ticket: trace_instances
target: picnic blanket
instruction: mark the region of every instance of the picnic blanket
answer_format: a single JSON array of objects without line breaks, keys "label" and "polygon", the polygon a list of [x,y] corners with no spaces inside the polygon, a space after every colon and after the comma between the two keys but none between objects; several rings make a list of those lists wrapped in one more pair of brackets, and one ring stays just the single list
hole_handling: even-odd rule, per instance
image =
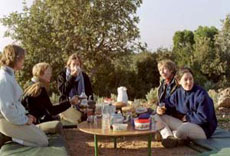
[{"label": "picnic blanket", "polygon": [[63,137],[58,134],[53,134],[55,135],[48,135],[49,141],[49,146],[47,147],[29,147],[23,146],[13,142],[8,143],[2,146],[0,152],[0,156],[47,156],[45,155],[52,156],[67,156],[69,155],[66,147],[65,146],[65,142]]},{"label": "picnic blanket", "polygon": [[[230,155],[230,132],[222,129],[218,127],[214,133],[211,138],[207,139],[199,139],[193,140],[193,144],[194,142],[195,146],[198,146],[206,150],[206,152],[202,151],[200,151],[205,153],[203,153],[199,154],[203,156],[208,155],[216,155],[214,156],[223,155]],[[193,145],[192,149],[194,147]]]},{"label": "picnic blanket", "polygon": [[230,154],[230,148],[224,148],[220,150],[214,150],[212,151],[199,154],[199,156],[229,156]]},{"label": "picnic blanket", "polygon": [[63,128],[77,128],[77,124],[63,119],[59,120],[61,121]]}]

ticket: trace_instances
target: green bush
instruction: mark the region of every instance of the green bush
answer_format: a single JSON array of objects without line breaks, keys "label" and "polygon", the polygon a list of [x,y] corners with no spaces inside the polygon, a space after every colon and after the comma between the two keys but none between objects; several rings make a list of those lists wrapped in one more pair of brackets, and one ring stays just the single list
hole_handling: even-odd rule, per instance
[{"label": "green bush", "polygon": [[158,88],[156,87],[157,88],[153,88],[145,95],[147,100],[148,104],[151,105],[151,108],[155,109],[157,100],[158,98],[158,94],[157,96],[158,92]]},{"label": "green bush", "polygon": [[211,88],[208,92],[209,95],[212,99],[214,103],[215,108],[217,108],[218,97],[218,93],[214,90],[212,89]]}]

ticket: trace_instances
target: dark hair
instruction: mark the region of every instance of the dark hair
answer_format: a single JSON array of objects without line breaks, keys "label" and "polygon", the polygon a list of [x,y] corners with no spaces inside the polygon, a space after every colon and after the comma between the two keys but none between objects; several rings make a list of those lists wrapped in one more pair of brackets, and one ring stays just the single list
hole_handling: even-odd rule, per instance
[{"label": "dark hair", "polygon": [[187,67],[183,67],[181,68],[177,71],[177,72],[175,76],[175,78],[177,82],[177,83],[181,80],[182,76],[186,73],[190,73],[194,78],[194,75],[191,69]]},{"label": "dark hair", "polygon": [[16,62],[22,59],[23,57],[24,59],[25,53],[26,53],[24,49],[19,46],[15,45],[9,45],[5,46],[5,47],[2,54],[0,62],[1,65],[5,65],[13,68],[16,64]]}]

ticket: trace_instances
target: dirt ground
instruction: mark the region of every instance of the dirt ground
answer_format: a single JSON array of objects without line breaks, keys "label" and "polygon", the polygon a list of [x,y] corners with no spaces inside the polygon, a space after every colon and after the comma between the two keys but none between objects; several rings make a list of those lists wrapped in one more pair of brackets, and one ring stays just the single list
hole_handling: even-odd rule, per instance
[{"label": "dirt ground", "polygon": [[[112,138],[100,137],[98,138],[99,154],[101,156],[128,156],[132,155],[139,156],[145,156],[148,154],[147,143],[147,136],[141,136],[137,137],[124,137],[117,139],[117,149],[113,149],[113,142]],[[67,142],[69,150],[70,155],[73,156],[93,156],[94,154],[94,142],[93,135],[86,134],[82,132],[75,128],[76,129],[66,129],[64,130],[65,134],[65,138]],[[155,156],[185,156],[183,155],[190,156],[196,155],[199,153],[186,146],[180,146],[175,148],[169,149],[164,148],[161,144],[161,143],[156,141],[152,141],[151,148],[152,146],[152,155]],[[219,121],[218,126],[227,130],[230,130],[230,109],[221,109],[217,111],[216,110],[217,117]]]},{"label": "dirt ground", "polygon": [[[118,138],[117,141],[117,149],[113,149],[113,142],[112,138],[103,137],[99,137],[98,139],[99,155],[102,156],[126,156],[130,155],[141,156],[146,156],[148,153],[147,144],[147,140],[148,140],[147,136],[142,136],[138,137],[126,137]],[[91,135],[81,132],[77,129],[65,129],[65,138],[66,138],[69,149],[70,155],[73,156],[93,156],[94,154],[94,142],[93,135]],[[198,153],[197,152],[185,146],[183,146],[171,149],[167,149],[162,146],[160,142],[152,141],[151,148],[152,146],[152,155],[161,156],[182,156],[187,155],[185,156],[195,155]]]}]

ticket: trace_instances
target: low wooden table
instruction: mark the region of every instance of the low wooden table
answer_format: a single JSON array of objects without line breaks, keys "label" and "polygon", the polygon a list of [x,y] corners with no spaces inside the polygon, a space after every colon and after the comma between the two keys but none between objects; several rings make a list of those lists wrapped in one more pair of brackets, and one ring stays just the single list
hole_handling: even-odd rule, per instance
[{"label": "low wooden table", "polygon": [[93,123],[83,122],[78,125],[79,130],[86,133],[94,135],[95,152],[95,156],[98,156],[98,143],[97,136],[107,136],[114,137],[114,148],[116,148],[117,147],[116,140],[117,137],[126,136],[133,136],[146,135],[150,136],[148,138],[148,156],[151,156],[151,147],[152,135],[164,127],[162,123],[158,122],[156,122],[155,127],[155,129],[149,130],[139,131],[141,130],[135,130],[131,124],[129,122],[127,130],[123,131],[113,131],[112,129],[108,130],[104,130],[102,129],[101,120],[98,120],[97,123]]}]

